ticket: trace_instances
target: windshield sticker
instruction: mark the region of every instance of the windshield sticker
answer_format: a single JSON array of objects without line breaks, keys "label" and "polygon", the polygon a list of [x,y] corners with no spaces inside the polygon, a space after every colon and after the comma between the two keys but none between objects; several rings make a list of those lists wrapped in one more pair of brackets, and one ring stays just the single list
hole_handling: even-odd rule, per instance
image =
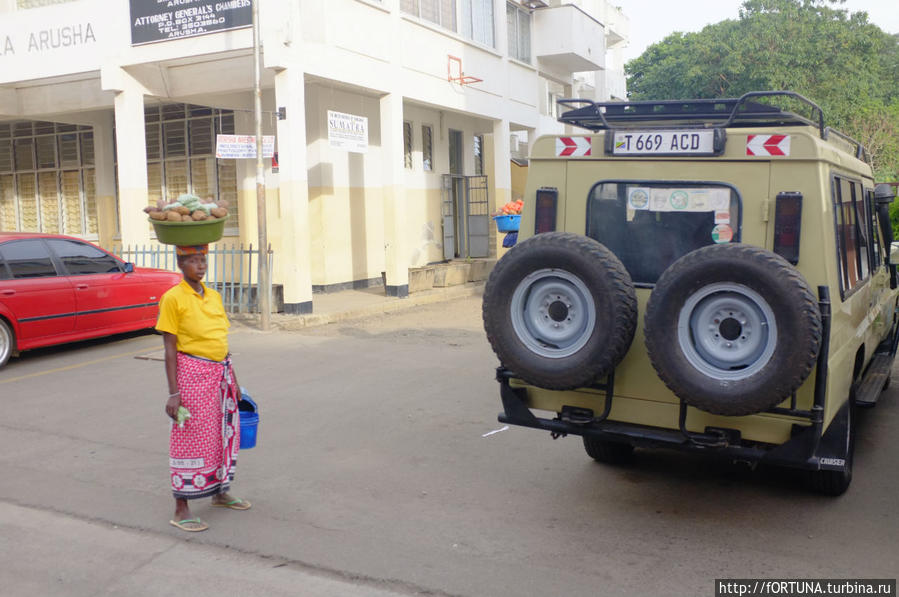
[{"label": "windshield sticker", "polygon": [[[708,212],[729,211],[730,205],[730,190],[725,188],[656,188],[634,187],[629,189],[628,200],[628,206],[632,209],[648,209],[652,211],[663,212],[677,211],[686,212]],[[644,205],[647,192],[648,194],[648,205]]]},{"label": "windshield sticker", "polygon": [[629,188],[628,199],[628,208],[635,210],[645,210],[649,208],[650,189],[642,187]]},{"label": "windshield sticker", "polygon": [[719,224],[714,227],[712,231],[712,240],[717,244],[729,243],[733,238],[733,230],[729,225],[723,224]]},{"label": "windshield sticker", "polygon": [[730,224],[730,211],[714,211],[714,220],[715,224]]},{"label": "windshield sticker", "polygon": [[669,201],[673,209],[678,210],[685,210],[690,204],[690,197],[685,190],[674,190],[669,196]]}]

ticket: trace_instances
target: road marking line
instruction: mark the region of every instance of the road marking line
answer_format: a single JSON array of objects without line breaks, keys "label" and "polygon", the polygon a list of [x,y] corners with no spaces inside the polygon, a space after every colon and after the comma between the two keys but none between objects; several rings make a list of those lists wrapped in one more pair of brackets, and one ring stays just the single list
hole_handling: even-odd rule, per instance
[{"label": "road marking line", "polygon": [[494,430],[482,435],[482,438],[485,438],[494,434],[499,433],[505,431],[509,429],[508,425],[502,428]]},{"label": "road marking line", "polygon": [[128,357],[147,352],[147,347],[138,351],[129,352],[85,362],[67,366],[25,375],[0,381],[0,385],[40,376],[69,370],[77,368],[124,357]]}]

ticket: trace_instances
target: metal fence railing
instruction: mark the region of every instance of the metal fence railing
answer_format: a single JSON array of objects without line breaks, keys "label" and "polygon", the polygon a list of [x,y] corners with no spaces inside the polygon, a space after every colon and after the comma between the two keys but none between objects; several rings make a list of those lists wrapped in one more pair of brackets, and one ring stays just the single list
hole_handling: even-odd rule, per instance
[{"label": "metal fence railing", "polygon": [[[233,313],[260,313],[259,301],[260,293],[258,274],[258,265],[259,251],[251,244],[247,249],[242,245],[213,245],[209,247],[207,272],[204,282],[221,294],[226,311]],[[158,245],[130,246],[115,245],[113,249],[113,253],[136,266],[163,269],[179,273],[174,245]],[[270,247],[267,253],[268,259],[268,271],[272,273],[273,253]],[[271,297],[271,276],[269,276],[268,288],[264,290]]]}]

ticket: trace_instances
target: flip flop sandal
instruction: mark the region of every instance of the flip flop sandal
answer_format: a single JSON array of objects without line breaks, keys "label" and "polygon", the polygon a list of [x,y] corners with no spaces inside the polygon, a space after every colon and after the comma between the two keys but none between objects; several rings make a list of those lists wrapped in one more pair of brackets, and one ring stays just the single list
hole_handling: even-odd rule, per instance
[{"label": "flip flop sandal", "polygon": [[186,532],[199,532],[207,530],[210,527],[204,522],[198,518],[194,518],[192,519],[187,519],[179,521],[170,520],[170,524]]},{"label": "flip flop sandal", "polygon": [[251,503],[247,500],[238,498],[227,502],[217,503],[213,502],[211,506],[218,507],[222,507],[237,510],[247,510],[251,508]]}]

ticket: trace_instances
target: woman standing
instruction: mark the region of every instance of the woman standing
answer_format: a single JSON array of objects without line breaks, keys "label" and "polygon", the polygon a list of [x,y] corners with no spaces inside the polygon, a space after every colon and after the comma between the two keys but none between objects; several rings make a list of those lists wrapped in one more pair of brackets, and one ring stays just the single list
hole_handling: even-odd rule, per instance
[{"label": "woman standing", "polygon": [[[239,414],[237,405],[240,393],[228,351],[227,332],[230,326],[220,294],[202,282],[206,272],[208,245],[178,246],[176,251],[179,269],[183,272],[183,281],[167,291],[160,299],[160,310],[156,329],[163,334],[165,353],[165,369],[169,392],[165,410],[174,422],[171,429],[170,446],[171,485],[175,501],[175,515],[169,523],[184,531],[197,532],[206,530],[209,526],[191,512],[188,500],[211,496],[213,506],[247,511],[251,506],[249,501],[233,497],[227,492],[234,475],[239,445]],[[189,412],[189,419],[177,424],[179,408],[183,405]]]}]

